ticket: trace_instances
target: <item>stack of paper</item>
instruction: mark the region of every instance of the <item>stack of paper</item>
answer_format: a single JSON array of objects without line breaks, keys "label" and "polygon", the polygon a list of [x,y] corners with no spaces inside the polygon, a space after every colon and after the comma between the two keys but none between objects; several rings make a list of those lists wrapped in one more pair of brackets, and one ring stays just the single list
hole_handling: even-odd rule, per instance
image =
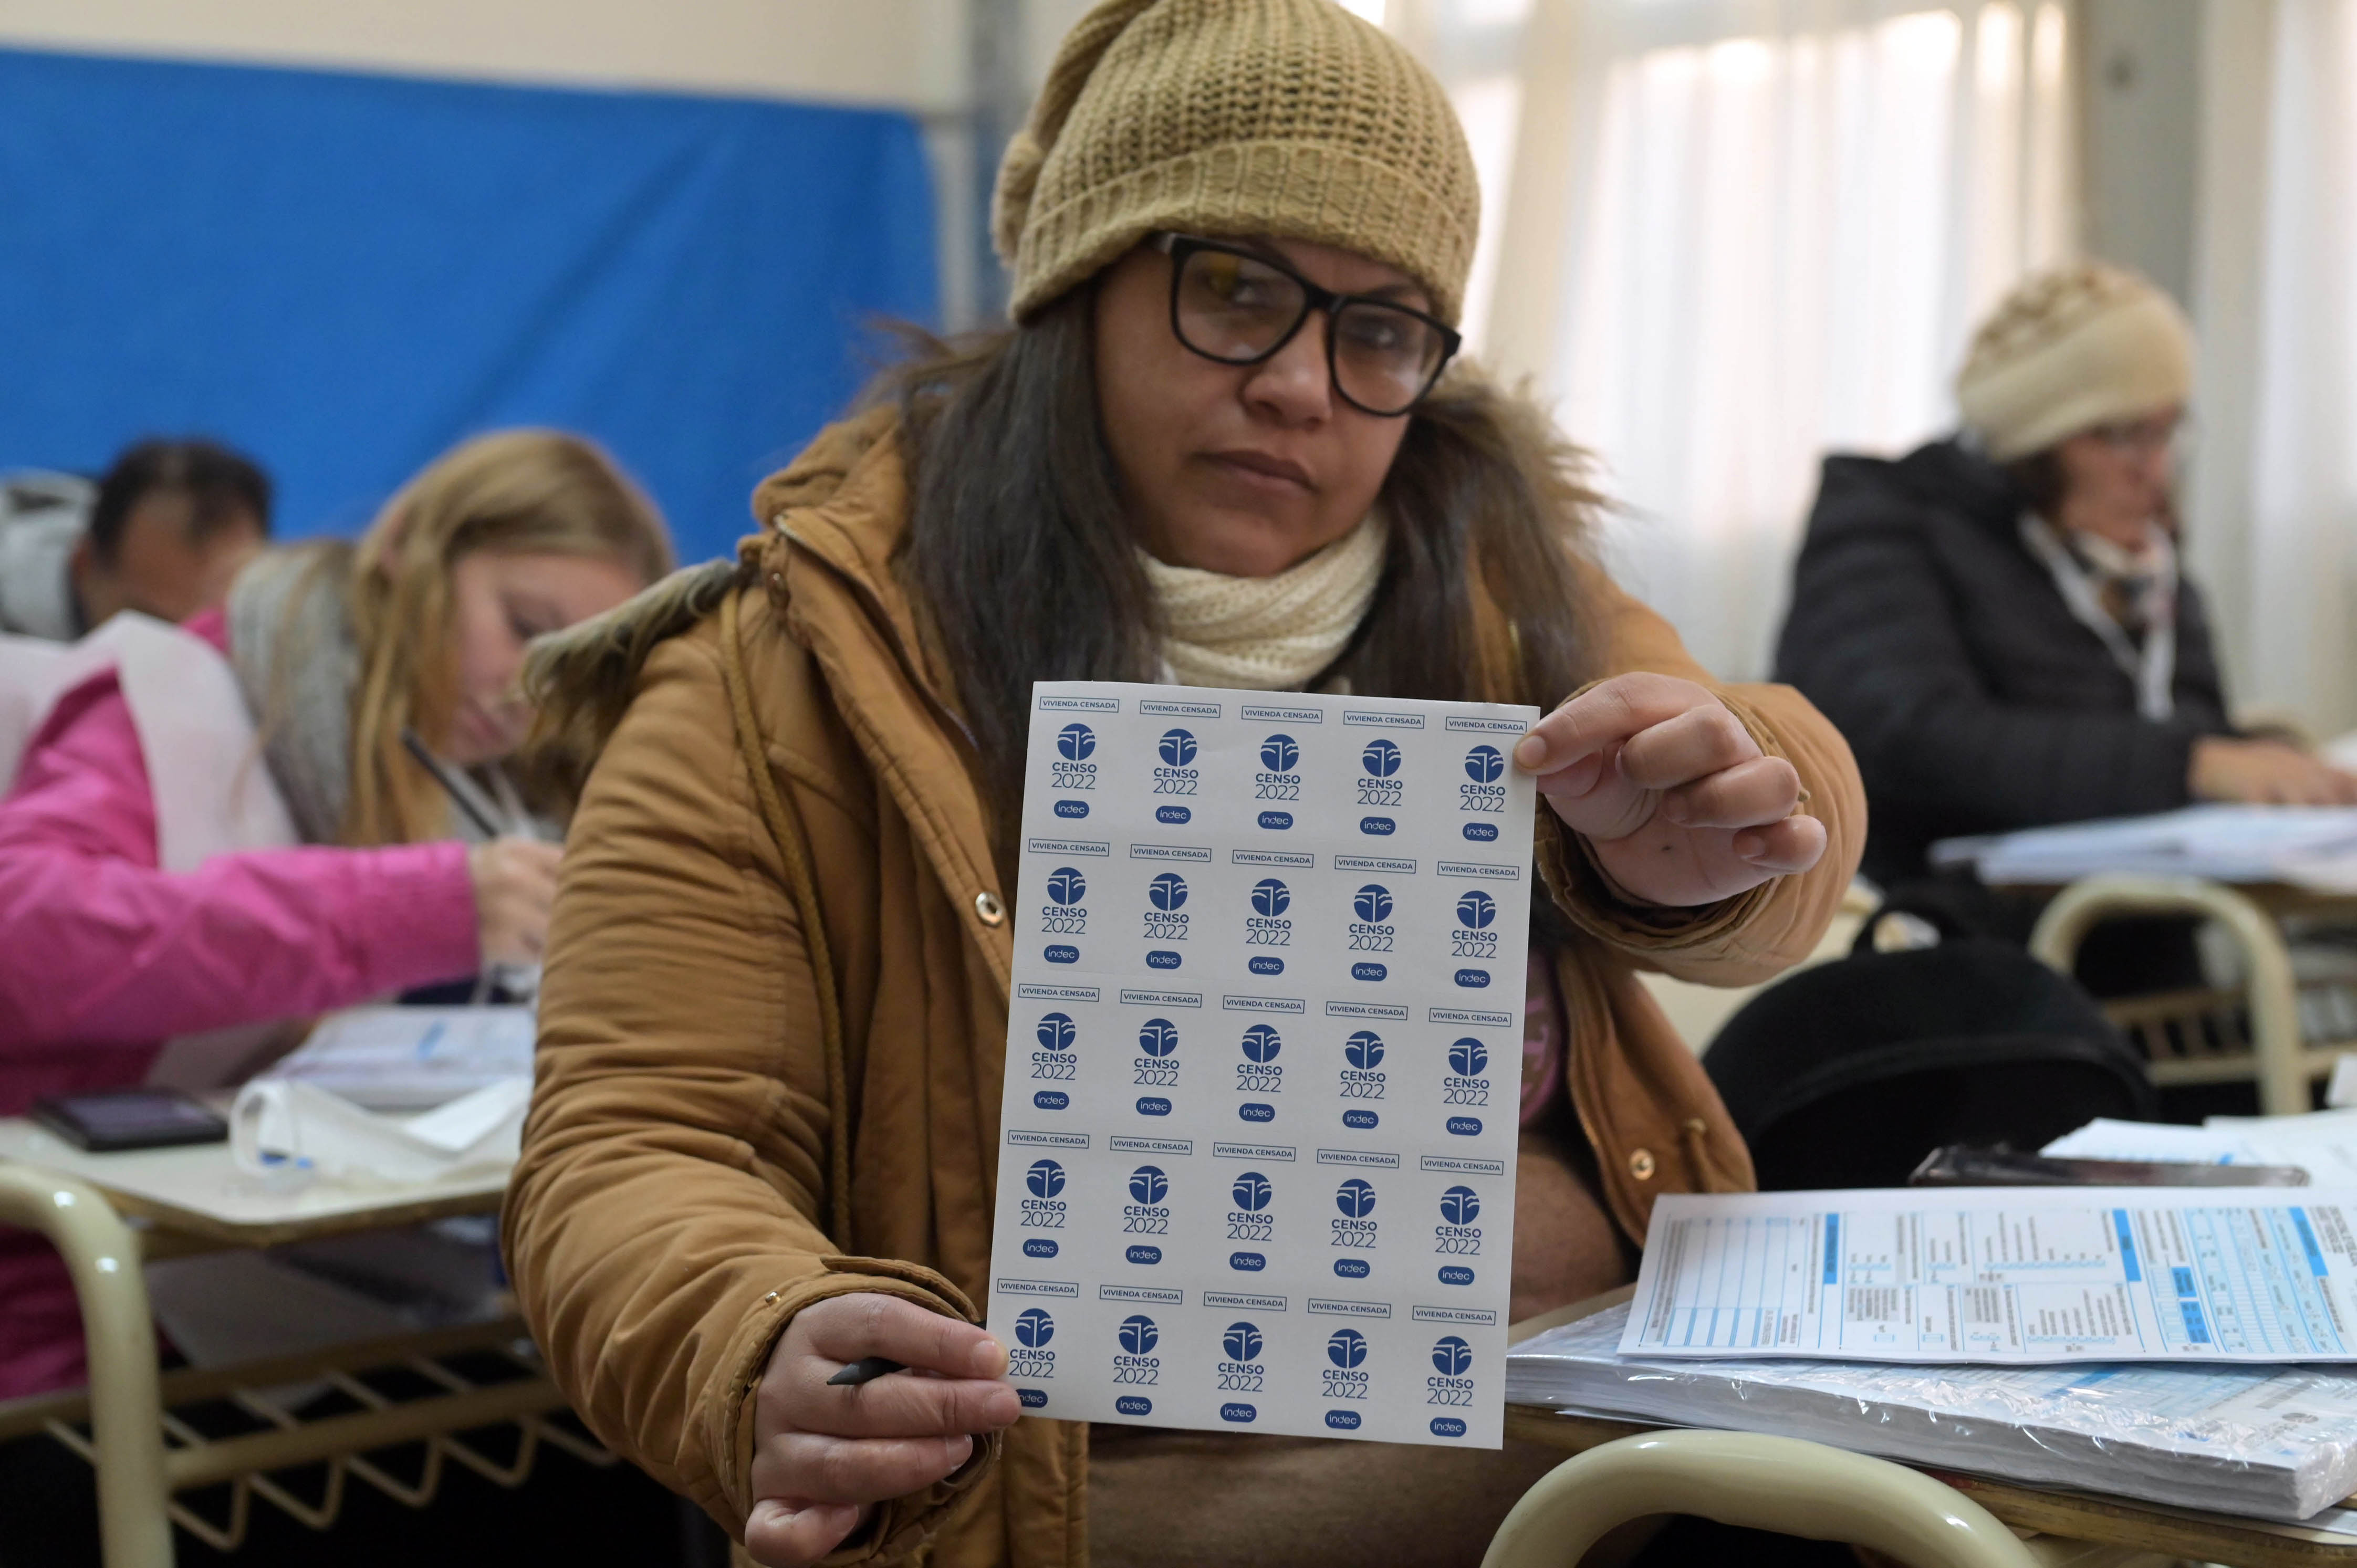
[{"label": "stack of paper", "polygon": [[2205,1164],[2287,1165],[2307,1170],[2313,1183],[2322,1186],[2357,1186],[2357,1112],[2331,1111],[2276,1117],[2211,1117],[2200,1127],[2098,1119],[2045,1146],[2040,1153],[2055,1157]]},{"label": "stack of paper", "polygon": [[535,1011],[524,1006],[415,1007],[371,1005],[334,1014],[324,1018],[302,1045],[261,1078],[306,1083],[371,1110],[394,1111],[433,1108],[500,1081],[531,1078],[535,1031]]},{"label": "stack of paper", "polygon": [[1535,1337],[1509,1355],[1508,1402],[1616,1418],[1797,1436],[1899,1460],[2181,1506],[2283,1520],[2305,1519],[2357,1489],[2357,1376],[2340,1369],[2090,1365],[2029,1368],[1882,1365],[1806,1360],[1722,1359],[1701,1361],[1618,1355],[1631,1311],[1626,1305]]},{"label": "stack of paper", "polygon": [[2357,809],[2202,805],[2150,816],[2031,829],[2006,834],[1941,841],[1930,853],[1936,866],[1971,865],[1984,884],[2054,886],[2100,873],[2197,875],[2227,882],[2284,882],[2327,892],[2357,892]]}]

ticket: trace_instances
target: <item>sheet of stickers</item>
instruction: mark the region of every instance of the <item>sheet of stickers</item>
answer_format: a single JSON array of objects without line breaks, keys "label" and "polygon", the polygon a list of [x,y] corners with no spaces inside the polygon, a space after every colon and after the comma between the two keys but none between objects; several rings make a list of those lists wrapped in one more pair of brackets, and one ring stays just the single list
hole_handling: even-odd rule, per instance
[{"label": "sheet of stickers", "polygon": [[1494,1447],[1501,1442],[1535,790],[1509,760],[1535,708],[1070,682],[1035,686],[1025,795],[989,1318],[1026,1406],[1048,1416],[1168,1426]]}]

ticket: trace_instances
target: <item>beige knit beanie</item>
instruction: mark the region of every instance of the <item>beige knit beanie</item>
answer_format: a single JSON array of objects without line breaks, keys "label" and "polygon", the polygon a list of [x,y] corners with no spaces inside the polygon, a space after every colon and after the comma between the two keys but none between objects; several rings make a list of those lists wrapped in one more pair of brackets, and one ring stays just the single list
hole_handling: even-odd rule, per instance
[{"label": "beige knit beanie", "polygon": [[1954,388],[1964,425],[1978,435],[1991,458],[2000,463],[2034,454],[2099,424],[2144,416],[2186,403],[2192,384],[2192,342],[2189,324],[2169,295],[2133,272],[2091,262],[2033,275],[2008,294],[1976,332]]},{"label": "beige knit beanie", "polygon": [[1463,131],[1441,86],[1392,38],[1329,0],[1103,0],[1066,36],[1026,126],[1007,146],[994,198],[995,247],[1014,274],[1010,313],[1020,322],[1157,231],[1225,236],[1269,235],[1335,245],[1399,268],[1431,293],[1436,315],[1454,325],[1461,307],[1480,218],[1477,177]]}]

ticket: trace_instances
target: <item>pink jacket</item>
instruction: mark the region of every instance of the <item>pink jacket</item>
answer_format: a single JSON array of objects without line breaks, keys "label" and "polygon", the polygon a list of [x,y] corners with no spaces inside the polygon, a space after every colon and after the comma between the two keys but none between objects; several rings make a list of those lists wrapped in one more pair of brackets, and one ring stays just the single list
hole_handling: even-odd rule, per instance
[{"label": "pink jacket", "polygon": [[[0,813],[0,1114],[19,1115],[40,1095],[140,1083],[165,1038],[223,1026],[304,1015],[475,972],[479,934],[465,845],[453,842],[371,849],[306,847],[220,855],[188,875],[160,872],[153,789],[129,708],[113,673],[95,675],[61,699],[34,737]],[[81,1380],[81,1335],[65,1273],[44,1241],[0,1229],[0,1400]],[[226,651],[225,618],[212,611],[187,627]]]}]

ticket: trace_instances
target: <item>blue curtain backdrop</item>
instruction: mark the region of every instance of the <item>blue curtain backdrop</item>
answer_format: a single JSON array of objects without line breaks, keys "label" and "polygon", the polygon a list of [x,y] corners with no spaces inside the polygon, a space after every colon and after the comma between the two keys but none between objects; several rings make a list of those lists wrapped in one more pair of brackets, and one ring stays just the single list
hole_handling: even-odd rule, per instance
[{"label": "blue curtain backdrop", "polygon": [[577,91],[0,50],[0,465],[95,469],[140,434],[208,433],[253,453],[279,481],[281,536],[354,532],[403,478],[462,435],[501,425],[546,423],[587,433],[608,445],[662,503],[688,561],[720,552],[748,527],[748,489],[838,411],[877,350],[866,325],[879,315],[931,322],[937,308],[933,208],[917,125],[899,113],[650,93]]}]

